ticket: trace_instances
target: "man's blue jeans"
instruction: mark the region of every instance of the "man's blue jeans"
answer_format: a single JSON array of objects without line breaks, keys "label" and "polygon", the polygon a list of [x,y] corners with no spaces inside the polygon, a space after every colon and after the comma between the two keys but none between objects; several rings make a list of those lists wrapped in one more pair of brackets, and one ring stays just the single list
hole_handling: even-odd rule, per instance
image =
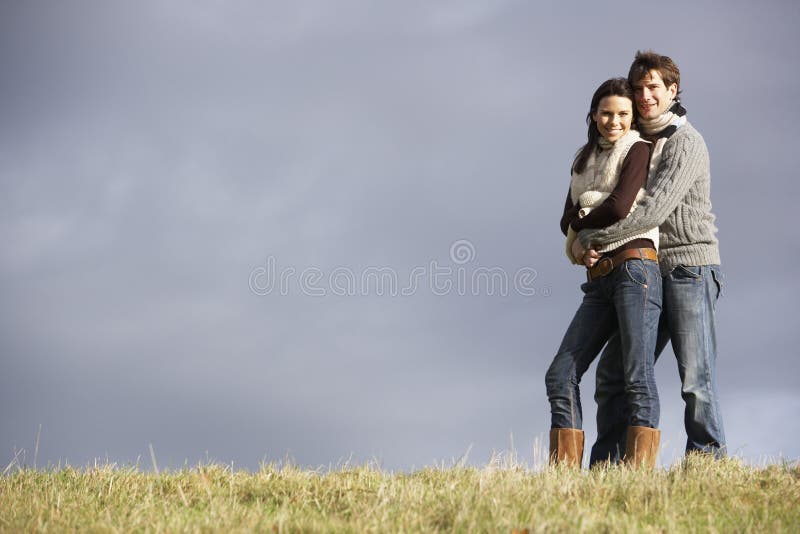
[{"label": "man's blue jeans", "polygon": [[[725,456],[725,440],[722,418],[719,406],[715,375],[716,339],[714,314],[716,302],[722,290],[722,275],[718,265],[678,266],[663,278],[663,311],[660,322],[655,358],[659,357],[667,342],[671,340],[682,385],[682,396],[685,402],[685,427],[687,435],[686,451],[701,451],[710,453],[719,458]],[[624,451],[628,421],[625,399],[620,336],[615,333],[611,338],[598,363],[595,399],[598,405],[597,420],[598,439],[592,448],[590,464],[610,460],[616,463]]]},{"label": "man's blue jeans", "polygon": [[584,283],[581,287],[585,297],[570,324],[559,349],[546,375],[547,392],[551,407],[551,428],[582,428],[582,414],[579,389],[581,377],[614,332],[621,332],[619,339],[621,354],[620,362],[623,380],[623,403],[630,407],[627,424],[657,428],[660,414],[653,367],[662,296],[660,271],[656,262],[638,259],[631,259],[618,266],[606,276]]}]

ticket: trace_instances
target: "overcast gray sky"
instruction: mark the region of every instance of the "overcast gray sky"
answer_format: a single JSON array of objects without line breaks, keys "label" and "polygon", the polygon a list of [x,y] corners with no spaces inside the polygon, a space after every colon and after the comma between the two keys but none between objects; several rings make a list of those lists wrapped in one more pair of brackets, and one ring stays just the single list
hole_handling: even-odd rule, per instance
[{"label": "overcast gray sky", "polygon": [[[712,193],[727,284],[718,308],[719,386],[730,450],[749,461],[800,456],[800,368],[795,200],[800,190],[796,161],[800,90],[797,2],[541,3],[518,1],[157,2],[0,0],[0,460],[4,466],[23,448],[30,465],[40,425],[39,466],[64,460],[78,465],[100,458],[124,464],[147,458],[151,442],[162,467],[211,459],[250,468],[289,455],[304,466],[376,459],[386,468],[409,469],[460,456],[471,445],[470,463],[481,464],[513,442],[521,459],[531,461],[534,439],[545,440],[550,421],[543,376],[579,301],[583,271],[566,263],[558,224],[572,156],[585,137],[584,119],[592,92],[606,77],[624,75],[637,49],[652,48],[677,60],[689,119],[707,140],[712,162]],[[676,365],[670,351],[657,366],[662,405],[663,463],[680,457],[685,439]],[[592,366],[583,387],[587,440],[595,438]],[[506,294],[488,289],[486,272],[509,282]]]}]

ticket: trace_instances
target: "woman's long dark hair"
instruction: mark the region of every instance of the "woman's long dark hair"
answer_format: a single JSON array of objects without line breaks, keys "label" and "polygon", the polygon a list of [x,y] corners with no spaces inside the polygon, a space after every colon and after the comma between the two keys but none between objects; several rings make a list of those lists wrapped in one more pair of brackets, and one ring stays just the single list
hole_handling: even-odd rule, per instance
[{"label": "woman's long dark hair", "polygon": [[[600,85],[595,92],[592,98],[589,111],[586,120],[588,127],[588,141],[580,150],[573,163],[571,171],[574,173],[580,173],[584,171],[586,164],[591,153],[597,147],[600,136],[596,123],[593,116],[597,111],[600,101],[604,98],[610,96],[618,96],[628,98],[634,104],[634,96],[632,88],[627,79],[619,77],[607,80]],[[632,105],[633,110],[632,127],[636,124],[636,106]]]}]

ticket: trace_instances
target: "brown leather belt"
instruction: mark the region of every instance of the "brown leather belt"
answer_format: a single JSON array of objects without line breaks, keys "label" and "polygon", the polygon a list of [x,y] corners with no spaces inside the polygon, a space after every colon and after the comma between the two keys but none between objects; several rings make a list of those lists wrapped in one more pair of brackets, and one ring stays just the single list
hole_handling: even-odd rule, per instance
[{"label": "brown leather belt", "polygon": [[614,268],[631,259],[637,259],[657,261],[657,253],[655,249],[649,248],[635,248],[621,251],[612,257],[604,256],[592,267],[587,269],[587,277],[589,281],[608,275]]}]

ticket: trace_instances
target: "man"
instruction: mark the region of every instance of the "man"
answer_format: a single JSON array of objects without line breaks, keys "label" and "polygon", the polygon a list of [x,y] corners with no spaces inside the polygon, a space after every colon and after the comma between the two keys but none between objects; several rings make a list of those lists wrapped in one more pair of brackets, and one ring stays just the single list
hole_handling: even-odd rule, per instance
[{"label": "man", "polygon": [[[659,260],[663,283],[663,305],[656,351],[656,359],[670,339],[677,359],[685,405],[686,451],[703,451],[721,458],[725,453],[725,438],[716,389],[715,371],[716,347],[714,308],[722,288],[718,244],[710,200],[710,169],[707,149],[703,138],[686,119],[686,111],[679,102],[681,72],[670,58],[650,51],[639,51],[630,68],[628,78],[633,87],[642,135],[654,143],[653,161],[658,161],[657,168],[650,168],[646,195],[631,215],[604,229],[584,230],[579,233],[580,246],[593,258],[600,256],[591,247],[638,233],[659,225],[660,235]],[[598,363],[596,392],[598,439],[592,449],[590,463],[619,460],[620,451],[626,450],[625,435],[627,419],[620,344],[618,333],[609,342]]]}]

